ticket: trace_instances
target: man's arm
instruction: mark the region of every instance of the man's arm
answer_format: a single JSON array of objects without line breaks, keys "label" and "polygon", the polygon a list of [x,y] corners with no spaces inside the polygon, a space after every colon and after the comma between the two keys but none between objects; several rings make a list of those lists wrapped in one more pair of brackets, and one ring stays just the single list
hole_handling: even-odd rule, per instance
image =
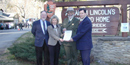
[{"label": "man's arm", "polygon": [[48,26],[51,25],[51,24],[48,20],[47,22]]},{"label": "man's arm", "polygon": [[76,41],[80,39],[84,34],[88,32],[88,29],[89,31],[92,27],[92,24],[90,22],[92,21],[89,20],[85,20],[87,21],[91,21],[89,22],[85,22],[81,24],[83,24],[82,27],[78,33],[72,38],[74,42],[75,41]]},{"label": "man's arm", "polygon": [[35,22],[33,22],[32,29],[31,31],[34,36],[35,36],[36,29]]}]

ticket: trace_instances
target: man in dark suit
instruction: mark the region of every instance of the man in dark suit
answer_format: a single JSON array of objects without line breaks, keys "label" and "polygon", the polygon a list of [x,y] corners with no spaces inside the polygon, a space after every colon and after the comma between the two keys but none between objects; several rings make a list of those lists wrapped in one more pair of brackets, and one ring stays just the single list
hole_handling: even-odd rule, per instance
[{"label": "man in dark suit", "polygon": [[79,24],[76,35],[69,41],[75,41],[76,43],[77,49],[81,51],[80,52],[82,59],[83,65],[90,65],[90,58],[91,48],[93,47],[92,42],[92,36],[91,38],[92,30],[92,24],[90,20],[86,15],[86,10],[82,8],[83,9],[79,9],[80,16],[81,20],[80,19],[81,22]]},{"label": "man in dark suit", "polygon": [[42,55],[44,49],[44,65],[49,65],[49,55],[48,44],[48,40],[49,36],[47,30],[47,28],[50,24],[50,22],[46,21],[47,13],[44,11],[42,11],[41,14],[41,19],[34,22],[32,28],[31,33],[32,31],[32,33],[35,37],[35,47],[36,53],[37,65],[42,65]]}]

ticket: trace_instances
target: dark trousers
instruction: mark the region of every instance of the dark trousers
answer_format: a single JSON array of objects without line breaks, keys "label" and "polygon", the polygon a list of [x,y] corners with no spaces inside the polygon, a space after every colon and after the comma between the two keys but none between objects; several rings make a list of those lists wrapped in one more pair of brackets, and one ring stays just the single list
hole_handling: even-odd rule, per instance
[{"label": "dark trousers", "polygon": [[50,65],[58,65],[58,62],[60,50],[60,46],[59,42],[54,46],[49,45],[49,49],[50,57]]},{"label": "dark trousers", "polygon": [[35,47],[36,51],[36,57],[37,65],[42,65],[42,53],[44,53],[44,65],[49,65],[49,53],[48,46],[47,46],[45,41],[44,40],[44,45],[41,47]]},{"label": "dark trousers", "polygon": [[80,50],[80,52],[82,60],[83,65],[90,65],[90,57],[91,49],[87,49],[89,50]]},{"label": "dark trousers", "polygon": [[[64,45],[65,53],[66,53],[66,57],[67,65],[79,65],[77,64],[78,54],[78,50],[76,48],[76,44],[72,46],[70,46]],[[74,43],[70,43],[68,44],[72,44]]]},{"label": "dark trousers", "polygon": [[24,27],[20,26],[20,30],[23,30],[23,28]]}]

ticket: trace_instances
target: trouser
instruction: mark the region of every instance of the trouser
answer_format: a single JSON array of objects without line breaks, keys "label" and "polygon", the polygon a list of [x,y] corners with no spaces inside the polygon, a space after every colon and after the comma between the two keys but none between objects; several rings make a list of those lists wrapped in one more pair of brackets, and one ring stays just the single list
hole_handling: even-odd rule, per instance
[{"label": "trouser", "polygon": [[21,28],[20,26],[20,30],[23,30],[22,26]]},{"label": "trouser", "polygon": [[64,45],[65,50],[66,54],[67,61],[67,65],[77,65],[78,52],[76,48],[76,45],[72,46],[68,46]]},{"label": "trouser", "polygon": [[90,65],[90,57],[91,49],[86,49],[88,50],[80,50],[80,52],[82,60],[83,65]]},{"label": "trouser", "polygon": [[58,65],[58,62],[60,50],[60,46],[59,42],[54,46],[49,45],[49,49],[50,57],[50,65]]},{"label": "trouser", "polygon": [[41,47],[35,47],[36,51],[36,59],[37,65],[42,65],[42,53],[44,53],[44,65],[49,65],[49,53],[48,46],[47,46],[45,41],[44,40],[44,45]]}]

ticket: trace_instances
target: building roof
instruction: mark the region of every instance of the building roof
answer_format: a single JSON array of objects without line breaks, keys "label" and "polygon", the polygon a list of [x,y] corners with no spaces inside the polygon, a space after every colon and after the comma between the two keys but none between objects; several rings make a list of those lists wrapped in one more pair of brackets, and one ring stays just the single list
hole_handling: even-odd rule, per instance
[{"label": "building roof", "polygon": [[12,21],[15,19],[7,17],[6,16],[0,15],[0,21],[5,21],[9,20]]},{"label": "building roof", "polygon": [[15,17],[10,14],[4,13],[0,11],[0,21],[13,21],[14,19],[12,18]]}]

